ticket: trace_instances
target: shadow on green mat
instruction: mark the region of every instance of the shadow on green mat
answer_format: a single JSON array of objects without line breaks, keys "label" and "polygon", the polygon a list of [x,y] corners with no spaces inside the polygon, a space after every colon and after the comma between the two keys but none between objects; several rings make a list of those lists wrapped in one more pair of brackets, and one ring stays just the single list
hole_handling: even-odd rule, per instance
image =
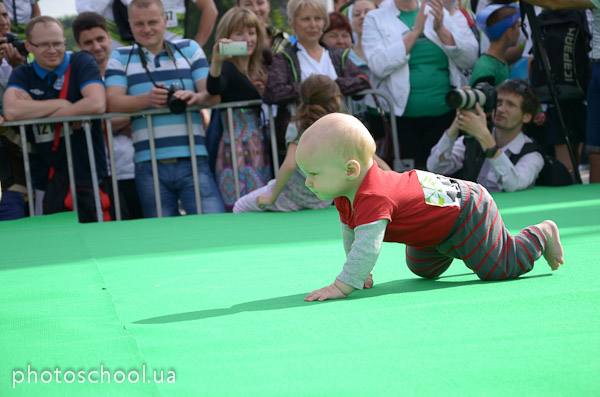
[{"label": "shadow on green mat", "polygon": [[[298,294],[255,301],[247,302],[235,305],[229,308],[204,310],[173,314],[135,321],[134,324],[162,324],[198,320],[231,315],[243,312],[277,310],[298,307],[308,307],[316,303],[303,301],[306,293]],[[461,274],[441,277],[437,279],[431,279],[415,278],[392,281],[376,285],[373,289],[366,289],[358,294],[352,295],[349,299],[363,299],[392,294],[407,293],[466,286],[484,282],[476,278],[472,280],[464,281],[441,281],[439,280],[453,277],[475,275],[471,273]],[[543,275],[525,276],[511,281],[551,276],[551,274],[541,274]],[[327,301],[320,304],[333,304],[337,301]]]}]

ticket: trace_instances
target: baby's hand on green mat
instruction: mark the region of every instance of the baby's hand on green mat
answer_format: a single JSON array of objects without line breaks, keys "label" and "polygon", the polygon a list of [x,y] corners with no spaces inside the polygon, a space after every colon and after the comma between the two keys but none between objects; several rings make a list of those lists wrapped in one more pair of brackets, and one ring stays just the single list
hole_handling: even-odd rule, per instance
[{"label": "baby's hand on green mat", "polygon": [[305,297],[305,301],[314,301],[316,300],[321,301],[333,299],[337,299],[346,298],[346,296],[340,289],[335,286],[335,284],[330,285],[314,291],[310,293]]},{"label": "baby's hand on green mat", "polygon": [[336,279],[334,283],[330,285],[314,291],[309,294],[305,297],[305,301],[314,301],[316,300],[321,301],[333,299],[337,299],[346,298],[354,289],[354,288]]}]

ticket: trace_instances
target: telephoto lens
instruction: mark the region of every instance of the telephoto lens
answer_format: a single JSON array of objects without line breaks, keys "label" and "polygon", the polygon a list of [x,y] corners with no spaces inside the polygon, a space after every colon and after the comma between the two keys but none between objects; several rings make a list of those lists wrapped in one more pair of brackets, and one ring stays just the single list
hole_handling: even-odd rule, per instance
[{"label": "telephoto lens", "polygon": [[494,87],[487,83],[483,82],[477,84],[471,89],[456,89],[449,91],[446,95],[445,99],[447,106],[453,109],[473,109],[478,102],[485,112],[495,109],[496,99],[496,93]]}]

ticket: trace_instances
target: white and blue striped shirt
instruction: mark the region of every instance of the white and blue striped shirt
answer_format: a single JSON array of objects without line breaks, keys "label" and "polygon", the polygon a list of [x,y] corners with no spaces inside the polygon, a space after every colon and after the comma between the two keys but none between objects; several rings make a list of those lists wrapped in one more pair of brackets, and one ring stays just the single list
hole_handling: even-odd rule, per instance
[{"label": "white and blue striped shirt", "polygon": [[[171,42],[165,41],[172,51],[173,59],[168,55],[166,49],[155,55],[141,47],[147,61],[147,69],[156,83],[164,83],[165,88],[169,88],[172,83],[178,83],[184,89],[196,92],[195,83],[207,77],[209,69],[209,65],[202,49],[197,43],[191,40],[184,39]],[[121,86],[127,88],[127,95],[133,96],[148,93],[151,89],[153,84],[141,61],[138,46],[134,44],[135,48],[131,46],[122,47],[112,52],[107,67],[105,78],[106,86]],[[152,117],[153,130],[157,159],[164,159],[190,157],[189,142],[185,113],[178,115],[174,114],[156,115]],[[132,119],[132,132],[135,151],[134,160],[137,163],[151,160],[149,145],[147,123],[145,117],[137,117]],[[191,112],[195,143],[195,151],[198,156],[207,155],[205,144],[205,132],[203,128],[201,116],[198,112]]]}]

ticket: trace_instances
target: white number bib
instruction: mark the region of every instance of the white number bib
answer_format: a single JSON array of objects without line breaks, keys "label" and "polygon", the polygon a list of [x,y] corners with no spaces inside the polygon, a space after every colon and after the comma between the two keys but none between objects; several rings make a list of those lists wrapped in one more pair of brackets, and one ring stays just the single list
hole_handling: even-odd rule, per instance
[{"label": "white number bib", "polygon": [[460,189],[446,177],[428,172],[419,170],[416,170],[423,191],[426,204],[430,205],[443,207],[448,206],[460,206]]}]

